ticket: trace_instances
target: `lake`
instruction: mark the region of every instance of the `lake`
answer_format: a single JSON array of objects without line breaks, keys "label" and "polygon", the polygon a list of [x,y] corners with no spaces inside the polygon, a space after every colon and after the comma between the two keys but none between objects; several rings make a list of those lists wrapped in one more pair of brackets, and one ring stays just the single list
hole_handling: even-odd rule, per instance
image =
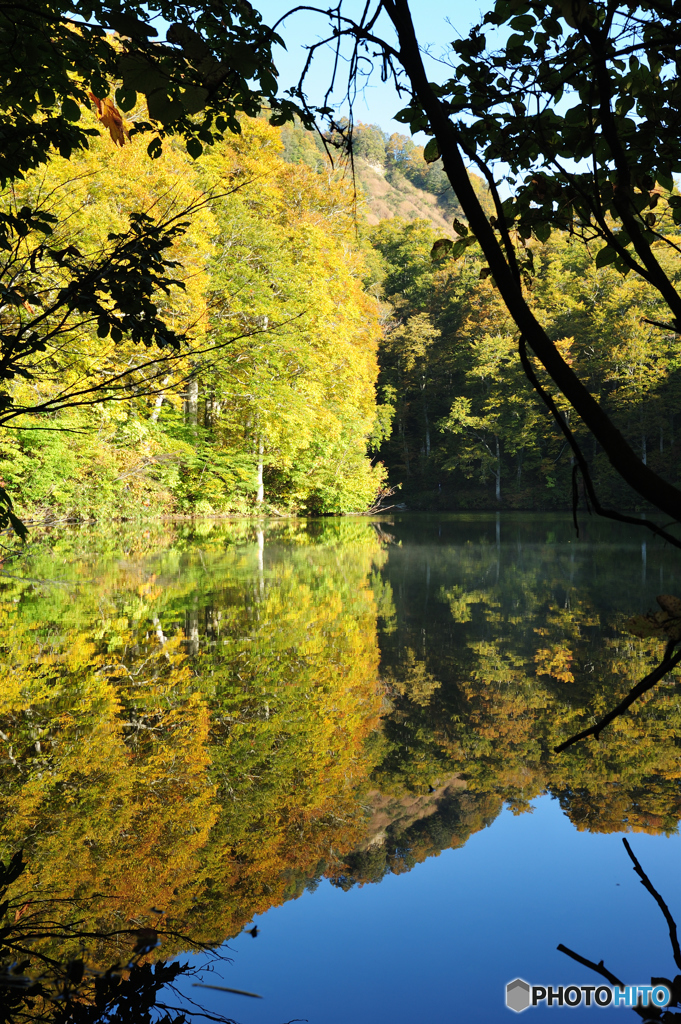
[{"label": "lake", "polygon": [[[150,956],[206,964],[197,942],[230,958],[200,977],[179,977],[177,986],[206,1009],[249,1024],[277,1024],[297,1018],[316,1024],[512,1020],[504,988],[517,977],[534,986],[598,986],[610,983],[555,949],[561,943],[631,985],[677,974],[663,914],[640,882],[621,840],[624,835],[659,893],[680,920],[681,712],[674,680],[667,679],[603,732],[556,755],[553,748],[609,710],[662,656],[660,640],[640,640],[627,630],[627,619],[654,607],[657,594],[681,594],[681,558],[641,530],[585,518],[577,538],[570,517],[527,514],[403,515],[370,518],[156,523],[56,530],[36,538],[23,560],[7,563],[0,588],[4,665],[0,727],[3,858],[23,849],[25,869],[10,885],[10,918],[32,950],[53,960],[80,957],[93,968],[109,966],[143,930],[162,939]],[[576,1021],[601,1010],[544,1004],[524,1011],[531,1021],[559,1013]],[[263,995],[260,1001],[194,984],[239,988]],[[76,918],[106,938],[77,938]]]}]

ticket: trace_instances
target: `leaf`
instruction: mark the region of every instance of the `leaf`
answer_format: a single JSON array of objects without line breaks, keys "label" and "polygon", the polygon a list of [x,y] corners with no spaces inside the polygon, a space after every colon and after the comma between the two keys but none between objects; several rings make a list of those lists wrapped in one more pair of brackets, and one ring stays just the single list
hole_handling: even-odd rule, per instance
[{"label": "leaf", "polygon": [[612,263],[617,259],[618,255],[617,251],[613,248],[606,245],[596,254],[595,264],[597,268],[602,268]]},{"label": "leaf", "polygon": [[551,225],[547,222],[540,222],[534,226],[534,234],[538,241],[545,243],[549,240],[551,233]]},{"label": "leaf", "polygon": [[194,159],[200,157],[203,151],[203,147],[200,141],[196,138],[191,138],[187,140],[186,146],[188,153]]},{"label": "leaf", "polygon": [[455,217],[453,221],[453,226],[459,236],[467,236],[469,232],[469,229],[467,225]]},{"label": "leaf", "polygon": [[454,247],[454,243],[451,239],[445,238],[438,240],[433,244],[430,255],[432,259],[442,259],[448,256]]},{"label": "leaf", "polygon": [[151,119],[166,124],[178,119],[182,112],[181,106],[178,102],[168,95],[165,87],[153,90],[147,94],[147,103],[149,115]]},{"label": "leaf", "polygon": [[130,141],[128,130],[119,111],[112,100],[108,96],[101,101],[94,93],[90,92],[90,97],[95,105],[97,115],[102,124],[108,128],[112,141],[117,145],[123,146],[126,141]]},{"label": "leaf", "polygon": [[137,94],[135,90],[126,90],[124,87],[116,90],[115,97],[119,107],[122,111],[128,111],[134,108],[137,101]]},{"label": "leaf", "polygon": [[147,95],[154,90],[166,87],[169,83],[166,75],[144,56],[138,53],[124,53],[117,60],[125,91],[132,91],[141,92]]},{"label": "leaf", "polygon": [[439,145],[436,138],[431,138],[425,147],[423,156],[426,163],[432,163],[439,159],[440,155]]},{"label": "leaf", "polygon": [[524,35],[516,34],[512,34],[507,41],[506,47],[507,53],[523,45],[525,41]]},{"label": "leaf", "polygon": [[169,25],[166,35],[167,41],[180,46],[187,57],[192,61],[197,62],[212,57],[211,49],[201,35],[189,26],[179,23]]},{"label": "leaf", "polygon": [[62,103],[62,115],[67,120],[73,122],[80,120],[81,112],[79,105],[71,98],[67,96]]},{"label": "leaf", "polygon": [[151,26],[130,15],[119,12],[115,12],[107,15],[104,23],[115,30],[119,35],[133,38],[138,36],[144,38],[158,35],[157,30]]},{"label": "leaf", "polygon": [[181,101],[183,106],[188,113],[193,114],[197,113],[205,107],[209,94],[208,90],[202,87],[194,86],[187,86],[181,94]]},{"label": "leaf", "polygon": [[657,180],[662,187],[668,191],[672,191],[674,187],[674,181],[671,173],[660,169],[657,169],[656,176]]}]

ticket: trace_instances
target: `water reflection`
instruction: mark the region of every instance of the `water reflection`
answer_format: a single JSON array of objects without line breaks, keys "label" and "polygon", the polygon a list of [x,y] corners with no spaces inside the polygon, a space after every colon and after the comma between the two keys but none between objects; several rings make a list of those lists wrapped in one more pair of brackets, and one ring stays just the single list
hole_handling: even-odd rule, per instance
[{"label": "water reflection", "polygon": [[[187,945],[175,932],[212,945],[239,933],[254,917],[328,878],[342,889],[401,873],[491,824],[505,803],[521,814],[539,793],[551,793],[578,830],[672,832],[681,816],[681,716],[673,685],[662,685],[595,739],[556,756],[552,748],[610,708],[660,659],[660,641],[637,639],[621,631],[625,618],[653,602],[641,583],[640,536],[595,523],[578,545],[567,520],[493,516],[265,523],[230,523],[58,533],[36,545],[28,560],[4,579],[0,599],[4,677],[0,701],[0,852],[5,862],[21,848],[27,865],[20,884],[33,900],[56,896],[85,901],[91,929],[154,928],[164,913],[164,957]],[[646,577],[673,593],[674,569],[651,544],[645,554]],[[46,956],[54,953],[53,936],[34,943]],[[54,920],[63,924],[71,910],[54,905]],[[106,952],[96,947],[88,955],[103,967]]]}]

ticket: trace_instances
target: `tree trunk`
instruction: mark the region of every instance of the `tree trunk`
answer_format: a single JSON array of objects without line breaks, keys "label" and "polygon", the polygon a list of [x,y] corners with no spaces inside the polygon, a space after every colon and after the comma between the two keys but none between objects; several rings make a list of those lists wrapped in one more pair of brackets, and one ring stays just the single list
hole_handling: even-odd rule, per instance
[{"label": "tree trunk", "polygon": [[422,386],[423,404],[425,427],[425,448],[426,460],[428,460],[430,456],[430,449],[431,447],[430,434],[428,412],[425,386],[425,382]]},{"label": "tree trunk", "polygon": [[[159,418],[160,413],[165,396],[165,392],[161,390],[155,399],[150,418],[152,422],[157,422]],[[170,380],[170,376],[166,376],[162,383],[164,388]]]},{"label": "tree trunk", "polygon": [[647,465],[647,440],[644,432],[641,437],[641,446],[642,456],[641,460],[643,465]]},{"label": "tree trunk", "polygon": [[158,421],[161,409],[164,399],[164,392],[160,392],[155,399],[150,418],[153,423]]},{"label": "tree trunk", "polygon": [[261,602],[264,598],[264,530],[258,530],[257,533],[258,555],[258,573],[259,589],[258,598]]},{"label": "tree trunk", "polygon": [[522,468],[524,455],[524,446],[520,451],[518,459],[517,476],[517,484],[519,488],[521,481]]},{"label": "tree trunk", "polygon": [[187,645],[189,654],[195,656],[199,653],[199,638],[198,615],[198,610],[195,606],[187,610],[186,614],[185,635],[188,641]]},{"label": "tree trunk", "polygon": [[264,500],[263,463],[264,446],[262,437],[258,437],[258,452],[257,475],[257,489],[256,500],[258,504],[262,504]]},{"label": "tree trunk", "polygon": [[405,462],[406,475],[409,479],[410,476],[410,464],[409,453],[406,434],[403,421],[402,422],[402,426],[403,446]]},{"label": "tree trunk", "polygon": [[662,454],[664,451],[664,436],[663,427],[664,426],[660,425],[659,432],[659,449]]},{"label": "tree trunk", "polygon": [[185,402],[185,423],[192,427],[197,427],[199,389],[198,380],[194,378],[187,383]]},{"label": "tree trunk", "polygon": [[501,501],[501,464],[500,445],[498,436],[495,435],[497,464],[495,476],[495,494],[496,500],[499,504]]}]

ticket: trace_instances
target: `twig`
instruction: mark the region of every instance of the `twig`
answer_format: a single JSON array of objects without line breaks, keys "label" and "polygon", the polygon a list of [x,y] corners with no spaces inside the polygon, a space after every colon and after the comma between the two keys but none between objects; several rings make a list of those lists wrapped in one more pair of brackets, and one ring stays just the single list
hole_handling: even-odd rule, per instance
[{"label": "twig", "polygon": [[623,844],[634,866],[635,871],[641,879],[641,883],[653,897],[662,911],[669,929],[670,940],[676,965],[681,971],[681,949],[679,945],[677,926],[666,903],[653,885],[634,854],[627,839],[623,837]]},{"label": "twig", "polygon": [[611,722],[622,714],[643,694],[654,686],[681,661],[681,650],[672,656],[672,652],[675,642],[671,640],[667,646],[663,660],[652,672],[632,688],[627,696],[613,709],[591,727],[573,736],[558,746],[554,748],[554,752],[559,753],[583,739],[593,735],[598,739],[602,730]]},{"label": "twig", "polygon": [[565,954],[571,958],[599,974],[613,985],[623,988],[625,984],[608,970],[604,965],[603,960],[596,964],[571,950],[561,943],[557,946],[557,950]]}]

